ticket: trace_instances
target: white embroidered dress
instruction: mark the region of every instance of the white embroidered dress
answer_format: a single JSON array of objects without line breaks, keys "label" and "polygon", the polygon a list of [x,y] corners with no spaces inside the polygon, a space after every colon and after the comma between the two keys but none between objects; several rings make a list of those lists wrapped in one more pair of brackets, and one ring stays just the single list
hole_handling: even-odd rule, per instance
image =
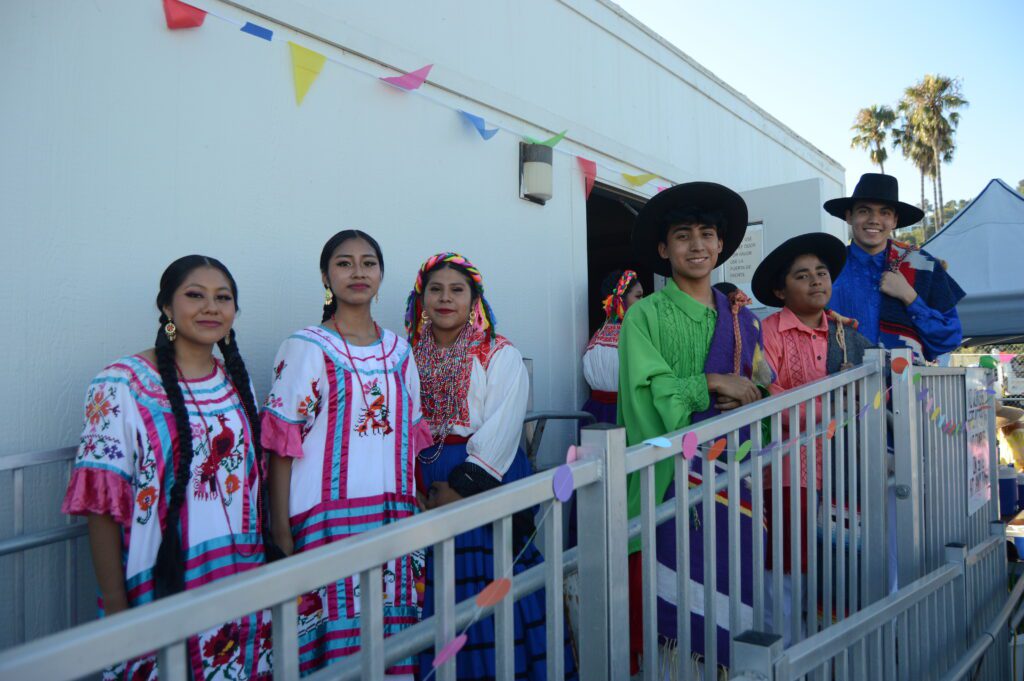
[{"label": "white embroidered dress", "polygon": [[[414,459],[419,448],[430,443],[429,429],[421,417],[419,378],[408,342],[389,331],[381,330],[381,342],[370,346],[346,346],[336,331],[313,325],[297,332],[283,342],[275,360],[273,383],[264,408],[262,437],[264,448],[292,459],[289,511],[296,552],[312,549],[416,514]],[[300,668],[305,674],[359,649],[359,578],[353,576],[305,595],[299,605]],[[416,580],[422,571],[422,560],[407,555],[386,565],[383,578],[385,635],[392,635],[417,621]],[[412,674],[412,661],[404,661],[388,669],[390,674]]]}]

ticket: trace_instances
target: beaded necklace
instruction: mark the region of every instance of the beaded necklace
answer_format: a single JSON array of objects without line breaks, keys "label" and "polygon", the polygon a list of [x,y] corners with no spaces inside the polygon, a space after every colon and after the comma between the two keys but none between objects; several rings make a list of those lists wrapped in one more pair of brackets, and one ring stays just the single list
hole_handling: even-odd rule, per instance
[{"label": "beaded necklace", "polygon": [[[387,353],[384,346],[383,337],[380,327],[374,321],[374,326],[381,348],[384,380],[385,386],[385,398],[384,407],[381,411],[385,435],[393,431],[389,421],[388,411],[390,408],[390,381],[387,375],[386,357]],[[365,387],[348,344],[336,321],[332,316],[332,323],[342,341],[346,356],[359,385],[367,418],[371,417],[373,413],[367,400]]]},{"label": "beaded necklace", "polygon": [[436,428],[433,441],[437,446],[433,453],[425,457],[417,455],[421,463],[430,464],[439,458],[444,447],[445,440],[450,434],[461,406],[462,398],[460,391],[462,374],[465,369],[471,334],[471,325],[467,322],[452,345],[447,348],[438,347],[429,323],[415,349],[417,364],[420,374],[421,394],[430,398],[422,400],[425,416]]},{"label": "beaded necklace", "polygon": [[[180,381],[184,384],[190,400],[195,408],[202,423],[207,446],[207,455],[212,456],[213,452],[210,437],[211,430],[187,380],[176,361],[175,365]],[[244,558],[252,557],[262,547],[255,547],[248,553],[243,552],[236,544],[234,532],[226,508],[224,491],[221,486],[219,477],[215,474],[213,478],[218,491],[221,506],[231,539],[232,546],[236,553]],[[262,501],[257,491],[256,514],[257,534],[262,535],[261,526],[261,505]],[[225,374],[228,383],[242,407],[248,421],[248,414],[240,395],[230,378]],[[246,477],[243,457],[241,475],[240,479],[244,481]],[[215,363],[216,370],[221,370],[219,363]]]}]

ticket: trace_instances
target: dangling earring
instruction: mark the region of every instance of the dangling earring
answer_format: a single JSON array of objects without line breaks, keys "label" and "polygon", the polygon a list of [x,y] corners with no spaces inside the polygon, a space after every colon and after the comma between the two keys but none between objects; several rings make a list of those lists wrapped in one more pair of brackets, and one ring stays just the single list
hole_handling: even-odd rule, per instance
[{"label": "dangling earring", "polygon": [[379,289],[378,291],[375,295],[375,302],[379,303]]},{"label": "dangling earring", "polygon": [[429,317],[425,311],[422,311],[420,317],[422,322],[426,322],[429,321]]},{"label": "dangling earring", "polygon": [[329,287],[325,287],[324,300],[324,305],[327,306],[331,305],[333,303],[334,299],[333,293]]},{"label": "dangling earring", "polygon": [[176,338],[176,327],[172,320],[169,320],[165,325],[163,330],[169,342],[174,342]]},{"label": "dangling earring", "polygon": [[225,336],[224,341],[224,345],[228,347],[231,343],[231,336],[232,334],[230,330],[229,330],[228,334]]}]

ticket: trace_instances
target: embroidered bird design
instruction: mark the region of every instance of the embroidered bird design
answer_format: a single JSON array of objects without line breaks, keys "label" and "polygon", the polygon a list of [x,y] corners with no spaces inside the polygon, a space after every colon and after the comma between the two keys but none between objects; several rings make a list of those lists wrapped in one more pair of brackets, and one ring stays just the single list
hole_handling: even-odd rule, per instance
[{"label": "embroidered bird design", "polygon": [[223,460],[231,455],[235,442],[235,432],[228,426],[226,415],[217,413],[217,419],[221,430],[210,443],[210,451],[206,459],[200,467],[194,483],[194,490],[196,498],[205,500],[215,498],[217,494],[217,473]]}]

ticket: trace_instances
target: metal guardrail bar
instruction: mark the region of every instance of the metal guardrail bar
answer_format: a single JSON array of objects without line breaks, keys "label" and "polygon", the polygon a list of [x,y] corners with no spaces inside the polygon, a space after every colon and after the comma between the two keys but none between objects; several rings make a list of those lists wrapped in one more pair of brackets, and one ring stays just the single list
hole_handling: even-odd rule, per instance
[{"label": "metal guardrail bar", "polygon": [[[1024,579],[1019,579],[1012,590],[1006,603],[992,622],[982,633],[980,638],[972,645],[954,668],[942,677],[942,681],[957,681],[967,674],[974,666],[980,662],[994,643],[1009,619],[1014,608],[1024,595]],[[1024,612],[1023,606],[1019,612]]]},{"label": "metal guardrail bar", "polygon": [[915,605],[922,599],[936,592],[944,586],[958,578],[962,574],[960,565],[949,564],[917,580],[901,590],[882,599],[827,629],[827,641],[820,640],[821,636],[806,639],[785,650],[776,663],[776,669],[782,668],[786,673],[779,678],[797,678],[823,665],[848,648],[851,640],[863,638]]},{"label": "metal guardrail bar", "polygon": [[73,539],[87,535],[88,527],[85,522],[76,522],[72,524],[26,534],[19,535],[0,541],[0,557],[25,551],[42,546],[66,540]]},{"label": "metal guardrail bar", "polygon": [[77,447],[71,446],[56,449],[22,453],[10,454],[0,456],[0,471],[4,471],[55,462],[73,460],[77,452]]},{"label": "metal guardrail bar", "polygon": [[631,473],[673,456],[680,451],[683,434],[695,432],[699,442],[704,442],[758,422],[763,418],[797,407],[830,391],[835,390],[877,373],[875,365],[865,363],[852,369],[848,369],[774,396],[768,401],[763,400],[735,409],[711,419],[703,421],[665,436],[671,441],[671,448],[660,448],[647,444],[635,445],[627,449],[627,473]]},{"label": "metal guardrail bar", "polygon": [[[5,678],[76,678],[121,660],[135,658],[184,640],[194,633],[293,599],[326,583],[374,568],[401,554],[438,543],[521,510],[527,509],[552,499],[552,470],[504,486],[488,495],[478,495],[435,510],[276,562],[240,575],[235,575],[107,618],[37,640],[0,655],[0,669]],[[601,479],[600,463],[593,459],[571,464],[577,490]]]}]

